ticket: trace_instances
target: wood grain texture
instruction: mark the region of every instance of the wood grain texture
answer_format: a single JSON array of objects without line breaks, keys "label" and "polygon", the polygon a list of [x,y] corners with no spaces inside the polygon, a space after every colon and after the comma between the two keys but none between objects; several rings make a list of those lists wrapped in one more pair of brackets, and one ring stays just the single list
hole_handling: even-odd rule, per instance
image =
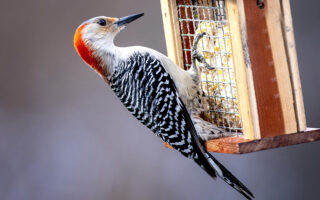
[{"label": "wood grain texture", "polygon": [[294,104],[293,92],[290,78],[290,74],[287,55],[285,44],[285,38],[282,31],[282,25],[283,17],[282,10],[280,4],[280,0],[265,0],[265,15],[268,32],[272,53],[273,61],[275,72],[277,84],[278,85],[279,95],[283,117],[284,129],[285,134],[297,132],[297,123]]},{"label": "wood grain texture", "polygon": [[251,141],[249,142],[239,143],[239,154],[241,154],[259,151],[276,148],[294,145],[299,144],[312,142],[320,140],[320,129],[319,129],[310,128],[305,131],[291,134],[282,135],[271,137],[265,138],[258,140]]},{"label": "wood grain texture", "polygon": [[215,140],[210,140],[205,143],[206,148],[208,152],[229,153],[227,154],[238,154],[240,153],[239,148],[240,150],[239,145],[243,143],[253,141],[239,137],[226,137],[224,138],[217,139]]},{"label": "wood grain texture", "polygon": [[233,63],[235,74],[235,78],[236,82],[239,105],[240,116],[242,120],[244,137],[247,139],[260,139],[259,135],[255,135],[260,128],[254,127],[258,125],[258,119],[253,121],[253,112],[257,112],[256,103],[253,103],[250,97],[252,95],[255,102],[255,97],[253,89],[253,94],[250,94],[249,85],[248,79],[252,78],[250,71],[245,62],[245,54],[248,54],[247,49],[243,48],[246,43],[246,38],[242,36],[241,31],[241,27],[239,11],[237,3],[237,0],[227,0],[226,3],[226,10],[230,34],[233,59]]},{"label": "wood grain texture", "polygon": [[[279,92],[279,88],[277,80],[276,71],[273,56],[266,19],[265,9],[259,9],[256,4],[256,1],[243,0],[244,6],[247,31],[247,37],[254,83],[259,119],[260,132],[261,138],[283,134],[285,133],[285,129],[283,111]],[[265,4],[269,3],[265,0]]]},{"label": "wood grain texture", "polygon": [[254,139],[260,139],[261,137],[259,121],[258,107],[257,104],[254,82],[252,68],[250,57],[248,42],[247,31],[246,22],[246,18],[244,6],[244,0],[237,0],[237,4],[239,13],[240,28],[241,34],[241,39],[243,50],[246,68],[246,79],[249,93],[250,107],[251,111],[253,128],[254,134]]},{"label": "wood grain texture", "polygon": [[179,25],[177,13],[176,1],[174,0],[162,0],[160,1],[161,5],[162,15],[166,44],[168,57],[176,63],[179,67],[184,68],[183,58],[182,51],[181,41]]},{"label": "wood grain texture", "polygon": [[304,105],[302,91],[300,78],[298,64],[294,34],[291,11],[290,2],[289,0],[284,0],[280,1],[282,9],[283,16],[282,25],[282,30],[285,38],[285,42],[288,61],[289,68],[291,76],[291,81],[293,89],[294,101],[295,110],[298,129],[300,131],[302,131],[306,129],[306,121]]},{"label": "wood grain texture", "polygon": [[[256,140],[250,140],[242,138],[236,137],[229,137],[212,140],[207,141],[205,145],[208,151],[211,152],[223,153],[232,154],[242,154],[254,152],[271,149],[276,148],[289,146],[299,144],[312,142],[320,140],[320,128],[309,128],[304,131],[305,132],[301,132],[295,133],[269,137]],[[168,144],[164,143],[166,147],[171,148]]]}]

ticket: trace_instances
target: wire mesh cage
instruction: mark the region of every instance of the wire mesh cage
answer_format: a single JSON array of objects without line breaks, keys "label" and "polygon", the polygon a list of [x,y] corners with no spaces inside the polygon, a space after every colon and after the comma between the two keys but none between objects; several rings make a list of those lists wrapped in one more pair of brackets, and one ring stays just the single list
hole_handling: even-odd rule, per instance
[{"label": "wire mesh cage", "polygon": [[184,63],[184,68],[187,69],[191,67],[191,52],[193,41],[197,34],[207,33],[198,43],[197,49],[203,56],[212,69],[207,69],[200,63],[195,64],[200,68],[201,74],[201,87],[208,98],[210,106],[209,110],[205,112],[205,119],[228,131],[225,135],[242,135],[242,125],[239,112],[234,69],[230,39],[230,33],[226,13],[224,0],[177,0],[177,8]]}]

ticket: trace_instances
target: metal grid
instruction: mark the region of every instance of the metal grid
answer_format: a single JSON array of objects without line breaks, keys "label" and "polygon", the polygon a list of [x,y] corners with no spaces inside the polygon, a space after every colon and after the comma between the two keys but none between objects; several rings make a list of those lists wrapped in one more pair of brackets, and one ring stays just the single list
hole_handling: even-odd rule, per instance
[{"label": "metal grid", "polygon": [[228,135],[242,135],[242,124],[239,112],[237,95],[234,74],[231,48],[230,45],[230,40],[229,29],[226,15],[225,4],[225,0],[177,0],[177,5],[180,30],[185,70],[191,67],[191,52],[193,41],[196,35],[202,32],[206,32],[207,33],[199,42],[197,49],[202,54],[209,65],[215,69],[209,70],[201,66],[203,64],[197,63],[200,68],[201,74],[201,87],[207,96],[210,104],[210,108],[205,114],[205,118],[209,121],[216,124],[220,127],[228,130]]}]

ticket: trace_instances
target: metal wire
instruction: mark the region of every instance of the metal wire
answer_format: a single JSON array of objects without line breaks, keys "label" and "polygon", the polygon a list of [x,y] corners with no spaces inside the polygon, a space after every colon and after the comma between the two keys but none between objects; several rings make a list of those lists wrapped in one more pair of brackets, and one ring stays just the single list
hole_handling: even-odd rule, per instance
[{"label": "metal wire", "polygon": [[228,28],[228,24],[225,7],[225,0],[176,0],[177,2],[178,16],[181,36],[184,61],[184,65],[185,69],[189,69],[191,65],[191,52],[193,41],[196,35],[197,34],[204,31],[207,33],[200,41],[198,47],[198,51],[202,54],[209,65],[215,69],[209,70],[199,65],[201,73],[201,88],[205,93],[210,103],[210,107],[205,113],[206,119],[229,131],[227,136],[237,136],[242,134],[242,123],[239,112],[236,85],[234,75],[234,68],[232,60],[232,54],[230,46],[230,37]]}]

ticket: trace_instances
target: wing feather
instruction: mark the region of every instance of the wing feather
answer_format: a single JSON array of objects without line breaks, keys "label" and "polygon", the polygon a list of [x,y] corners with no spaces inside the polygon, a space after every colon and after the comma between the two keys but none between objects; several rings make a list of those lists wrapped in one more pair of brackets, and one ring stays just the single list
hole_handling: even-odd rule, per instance
[{"label": "wing feather", "polygon": [[217,175],[248,198],[252,197],[252,193],[211,155],[205,150],[203,141],[199,138],[188,111],[179,96],[179,94],[174,82],[160,61],[151,55],[147,53],[142,54],[137,52],[131,56],[128,60],[121,62],[109,79],[110,85],[112,89],[124,105],[133,115],[162,139],[185,156],[192,159],[206,171],[211,177],[215,178],[217,172]]}]

